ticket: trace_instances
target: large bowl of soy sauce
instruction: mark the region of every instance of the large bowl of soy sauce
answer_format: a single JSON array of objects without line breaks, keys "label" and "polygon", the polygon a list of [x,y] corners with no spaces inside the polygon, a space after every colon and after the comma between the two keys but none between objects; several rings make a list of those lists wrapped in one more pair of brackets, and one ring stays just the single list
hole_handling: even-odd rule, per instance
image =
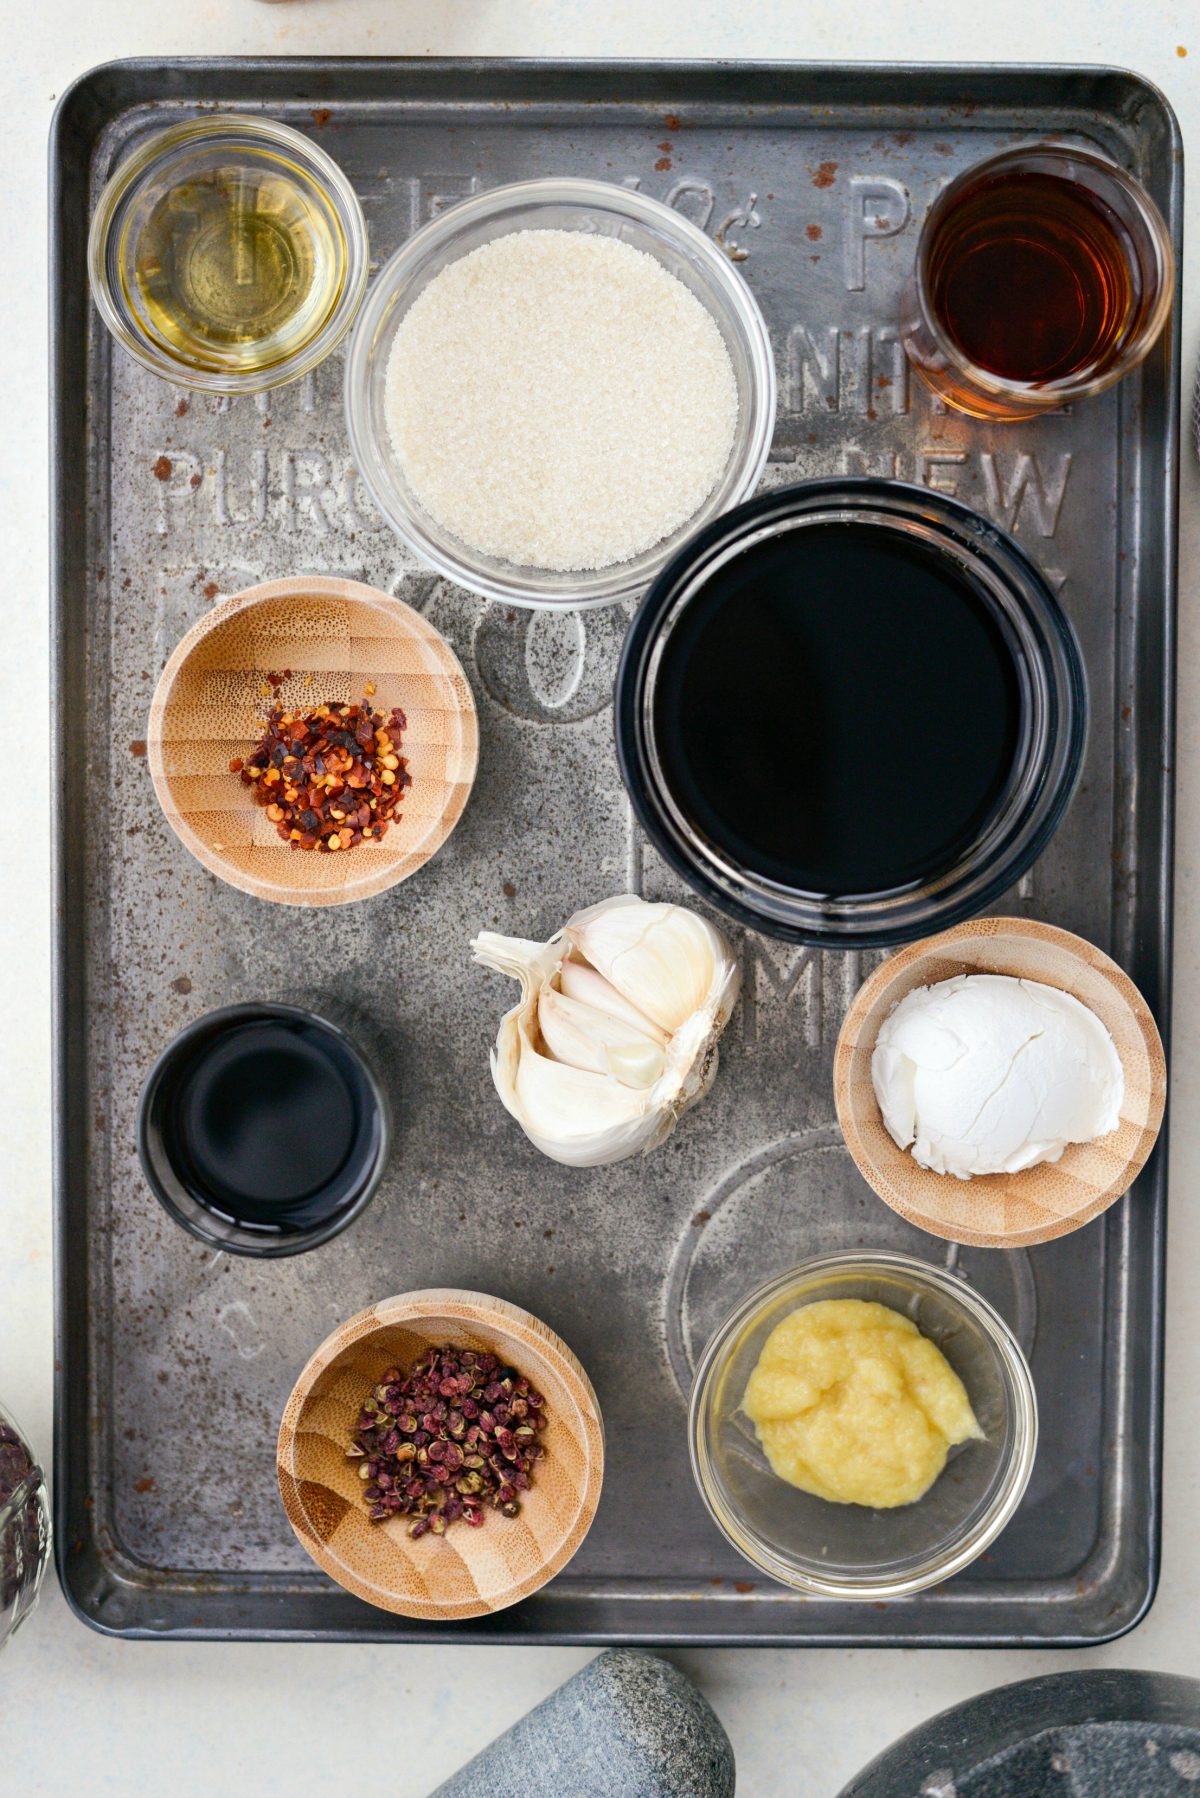
[{"label": "large bowl of soy sauce", "polygon": [[618,760],[638,818],[654,846],[696,891],[739,921],[778,937],[825,947],[892,946],[939,930],[991,906],[1038,857],[1062,819],[1079,776],[1086,735],[1086,683],[1076,635],[1047,582],[1014,538],[957,500],[915,486],[869,477],[832,477],[778,489],[730,511],[687,543],[651,586],[628,633],[616,684]]},{"label": "large bowl of soy sauce", "polygon": [[340,1022],[292,1004],[252,1002],[227,1006],[198,1018],[167,1046],[147,1076],[138,1108],[137,1141],[142,1168],[156,1197],[177,1223],[208,1245],[237,1254],[273,1258],[312,1249],[343,1230],[367,1205],[382,1179],[391,1141],[390,1107],[380,1074]]}]

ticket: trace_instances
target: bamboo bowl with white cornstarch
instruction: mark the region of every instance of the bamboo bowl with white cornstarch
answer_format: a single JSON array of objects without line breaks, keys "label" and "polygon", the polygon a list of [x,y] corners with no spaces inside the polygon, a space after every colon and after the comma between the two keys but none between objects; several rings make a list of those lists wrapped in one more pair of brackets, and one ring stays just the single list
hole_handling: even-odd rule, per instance
[{"label": "bamboo bowl with white cornstarch", "polygon": [[[162,673],[153,698],[147,732],[147,756],[155,790],[169,823],[191,853],[215,875],[254,897],[298,906],[328,906],[370,897],[411,876],[437,852],[457,823],[469,797],[478,759],[478,726],[471,688],[454,653],[436,630],[414,609],[364,584],[332,577],[305,576],[262,584],[218,603],[181,640]],[[405,718],[399,753],[410,783],[385,833],[337,854],[292,849],[238,773],[263,733],[264,718],[275,704],[300,714],[322,704],[362,704],[387,717],[398,707]]]},{"label": "bamboo bowl with white cornstarch", "polygon": [[[1036,920],[998,917],[974,920],[900,950],[877,968],[855,996],[839,1035],[834,1062],[834,1095],[839,1124],[858,1170],[877,1195],[909,1222],[948,1241],[985,1247],[1032,1246],[1066,1234],[1093,1220],[1128,1191],[1152,1152],[1165,1114],[1166,1066],[1162,1041],[1148,1004],[1122,969],[1104,952],[1070,932]],[[1059,1158],[1010,1173],[976,1174],[967,1181],[922,1167],[887,1132],[872,1081],[872,1054],[883,1022],[908,992],[965,974],[984,973],[1036,981],[1072,995],[1094,1013],[1110,1034],[1125,1074],[1118,1129],[1090,1142],[1069,1144]]]},{"label": "bamboo bowl with white cornstarch", "polygon": [[[505,1300],[458,1289],[428,1289],[379,1302],[339,1327],[315,1352],[297,1381],[283,1414],[277,1446],[277,1475],[284,1508],[302,1546],[322,1569],[347,1590],[382,1609],[417,1619],[455,1620],[497,1612],[534,1593],[563,1568],[579,1548],[594,1519],[604,1473],[604,1439],[599,1408],[588,1377],[568,1346],[543,1322]],[[507,1515],[488,1507],[478,1528],[459,1518],[439,1533],[414,1528],[412,1513],[377,1519],[364,1495],[363,1459],[354,1452],[355,1429],[363,1403],[390,1370],[409,1368],[426,1349],[448,1347],[497,1358],[537,1388],[546,1418],[535,1476]]]}]

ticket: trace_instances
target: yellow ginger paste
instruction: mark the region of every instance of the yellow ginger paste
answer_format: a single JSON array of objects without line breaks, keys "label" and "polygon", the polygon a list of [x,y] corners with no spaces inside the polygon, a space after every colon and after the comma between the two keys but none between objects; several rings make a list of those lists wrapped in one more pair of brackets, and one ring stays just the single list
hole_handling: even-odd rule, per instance
[{"label": "yellow ginger paste", "polygon": [[919,1500],[942,1472],[950,1446],[982,1436],[964,1386],[940,1350],[907,1317],[880,1303],[841,1298],[801,1306],[777,1325],[765,1343],[742,1401],[775,1474],[798,1488],[833,1502],[892,1509]]}]

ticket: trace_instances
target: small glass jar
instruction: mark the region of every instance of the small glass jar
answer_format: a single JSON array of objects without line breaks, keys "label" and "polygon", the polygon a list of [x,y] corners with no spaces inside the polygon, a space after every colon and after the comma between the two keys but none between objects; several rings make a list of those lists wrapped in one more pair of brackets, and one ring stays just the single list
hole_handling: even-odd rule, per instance
[{"label": "small glass jar", "polygon": [[[1012,537],[960,501],[916,486],[876,477],[828,477],[773,490],[724,515],[688,541],[650,588],[626,636],[616,682],[615,725],[618,760],[637,818],[656,849],[695,891],[736,920],[770,935],[823,948],[887,947],[914,940],[982,911],[1018,880],[1049,842],[1069,803],[1080,773],[1086,736],[1086,685],[1081,653],[1069,622],[1043,576]],[[848,524],[901,535],[950,558],[989,606],[1009,643],[1021,692],[1021,734],[1003,795],[952,864],[931,870],[927,878],[890,890],[839,897],[789,887],[746,865],[695,825],[668,782],[654,718],[666,640],[708,581],[742,551],[807,527]]]},{"label": "small glass jar", "polygon": [[[148,139],[119,166],[101,193],[89,233],[88,266],[93,298],[107,328],[138,363],[178,385],[218,393],[256,392],[282,385],[310,371],[329,355],[350,328],[365,292],[369,262],[367,232],[361,206],[349,179],[329,156],[300,132],[271,120],[231,115],[210,115],[168,128]],[[245,324],[232,316],[206,333],[177,308],[165,310],[148,296],[146,267],[161,264],[190,231],[186,252],[181,246],[179,281],[211,296],[216,307],[225,296],[213,274],[222,269],[244,279],[249,311]],[[274,331],[256,331],[269,296],[269,275],[296,269],[299,263],[308,271],[308,286]],[[223,194],[245,191],[246,243],[229,245],[223,219],[200,220],[204,197],[218,187]],[[177,293],[174,272],[165,292]]]},{"label": "small glass jar", "polygon": [[[346,364],[345,406],[354,462],[388,524],[428,567],[482,597],[532,608],[582,609],[635,598],[691,533],[753,492],[765,467],[774,428],[776,383],[769,333],[753,294],[724,251],[680,213],[652,198],[607,181],[563,178],[526,181],[483,192],[454,205],[422,227],[385,263],[373,283],[352,338]],[[516,564],[471,548],[439,524],[415,496],[392,444],[386,416],[387,366],[396,331],[410,306],[446,266],[496,238],[517,232],[550,229],[612,236],[653,257],[703,303],[722,334],[734,371],[739,406],[735,435],[723,474],[696,514],[668,536],[631,559],[599,569],[563,572]]]},{"label": "small glass jar", "polygon": [[0,1645],[7,1641],[35,1607],[50,1554],[51,1528],[44,1474],[10,1412],[0,1404]]},{"label": "small glass jar", "polygon": [[[209,1247],[256,1259],[275,1259],[305,1252],[329,1241],[360,1216],[377,1191],[386,1170],[393,1139],[392,1109],[381,1075],[357,1039],[365,1033],[347,1007],[327,1001],[324,1016],[297,1005],[252,1000],[219,1008],[193,1021],[164,1048],[145,1079],[136,1115],[136,1144],[143,1172],[155,1197],[174,1221]],[[352,1115],[348,1145],[338,1165],[318,1172],[311,1161],[305,1171],[313,1186],[285,1197],[270,1187],[270,1166],[253,1166],[254,1192],[236,1188],[246,1126],[229,1127],[227,1089],[231,1064],[239,1080],[265,1067],[259,1079],[278,1078],[277,1045],[280,1034],[296,1038],[307,1058],[324,1063],[324,1085],[341,1090]],[[272,1117],[269,1110],[253,1127],[265,1132],[268,1144],[291,1127],[287,1111]],[[258,1043],[272,1032],[265,1054]]]},{"label": "small glass jar", "polygon": [[[773,1579],[816,1597],[884,1602],[922,1590],[963,1569],[986,1549],[1016,1512],[1032,1472],[1037,1440],[1037,1399],[1027,1361],[1008,1326],[993,1308],[959,1277],[908,1255],[879,1251],[833,1255],[808,1261],[750,1294],[715,1333],[698,1364],[691,1400],[689,1430],[693,1473],[705,1504],[723,1534],[741,1554]],[[771,1331],[798,1308],[817,1301],[846,1299],[880,1303],[906,1316],[940,1349],[962,1381],[983,1436],[952,1449],[943,1471],[919,1501],[889,1510],[829,1502],[792,1486],[772,1471],[742,1404],[746,1386]]]},{"label": "small glass jar", "polygon": [[[1086,150],[1050,145],[1037,145],[1005,151],[963,171],[937,195],[922,225],[913,273],[903,300],[902,335],[909,359],[928,386],[947,404],[968,415],[998,421],[1014,421],[1039,415],[1100,392],[1121,380],[1149,354],[1170,316],[1175,294],[1175,259],[1170,234],[1162,215],[1142,186],[1106,157]],[[969,189],[1033,175],[1071,184],[1087,193],[1116,221],[1131,280],[1131,301],[1110,348],[1097,363],[1063,378],[1031,381],[1009,380],[969,359],[939,316],[935,292],[939,250],[960,201]],[[1030,304],[1028,297],[996,293],[995,306]]]}]

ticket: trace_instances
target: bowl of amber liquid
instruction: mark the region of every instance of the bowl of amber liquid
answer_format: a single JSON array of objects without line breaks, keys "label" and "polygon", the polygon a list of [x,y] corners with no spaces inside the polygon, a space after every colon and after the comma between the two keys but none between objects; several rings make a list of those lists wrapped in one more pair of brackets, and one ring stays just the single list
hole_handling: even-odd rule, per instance
[{"label": "bowl of amber liquid", "polygon": [[[714,1522],[737,1550],[767,1576],[810,1596],[884,1603],[919,1591],[957,1574],[984,1552],[1014,1515],[1027,1487],[1036,1451],[1038,1406],[1028,1363],[1005,1321],[972,1287],[952,1273],[902,1253],[865,1251],[810,1259],[753,1292],[739,1304],[711,1338],[697,1367],[690,1408],[690,1452],[697,1486]],[[794,1484],[774,1470],[747,1407],[748,1388],[773,1333],[804,1306],[849,1300],[887,1308],[939,1350],[965,1394],[979,1432],[949,1447],[944,1464],[925,1491],[912,1502],[879,1504],[835,1501]],[[903,1466],[907,1450],[883,1443],[879,1460]],[[911,1429],[897,1413],[894,1437],[911,1440]],[[888,1432],[886,1403],[872,1413]]]},{"label": "bowl of amber liquid", "polygon": [[222,393],[259,391],[299,377],[324,359],[348,331],[365,290],[368,268],[367,232],[357,195],[338,165],[300,132],[268,120],[217,114],[156,133],[119,166],[102,193],[89,232],[89,274],[95,303],[110,331],[138,362],[179,385]]},{"label": "bowl of amber liquid", "polygon": [[903,332],[907,354],[920,375],[940,398],[956,409],[984,419],[1017,420],[1060,408],[1113,386],[1147,357],[1160,337],[1175,299],[1175,260],[1169,229],[1150,195],[1137,181],[1102,154],[1058,145],[1036,144],[1000,153],[964,171],[937,196],[924,222],[904,307]]}]

